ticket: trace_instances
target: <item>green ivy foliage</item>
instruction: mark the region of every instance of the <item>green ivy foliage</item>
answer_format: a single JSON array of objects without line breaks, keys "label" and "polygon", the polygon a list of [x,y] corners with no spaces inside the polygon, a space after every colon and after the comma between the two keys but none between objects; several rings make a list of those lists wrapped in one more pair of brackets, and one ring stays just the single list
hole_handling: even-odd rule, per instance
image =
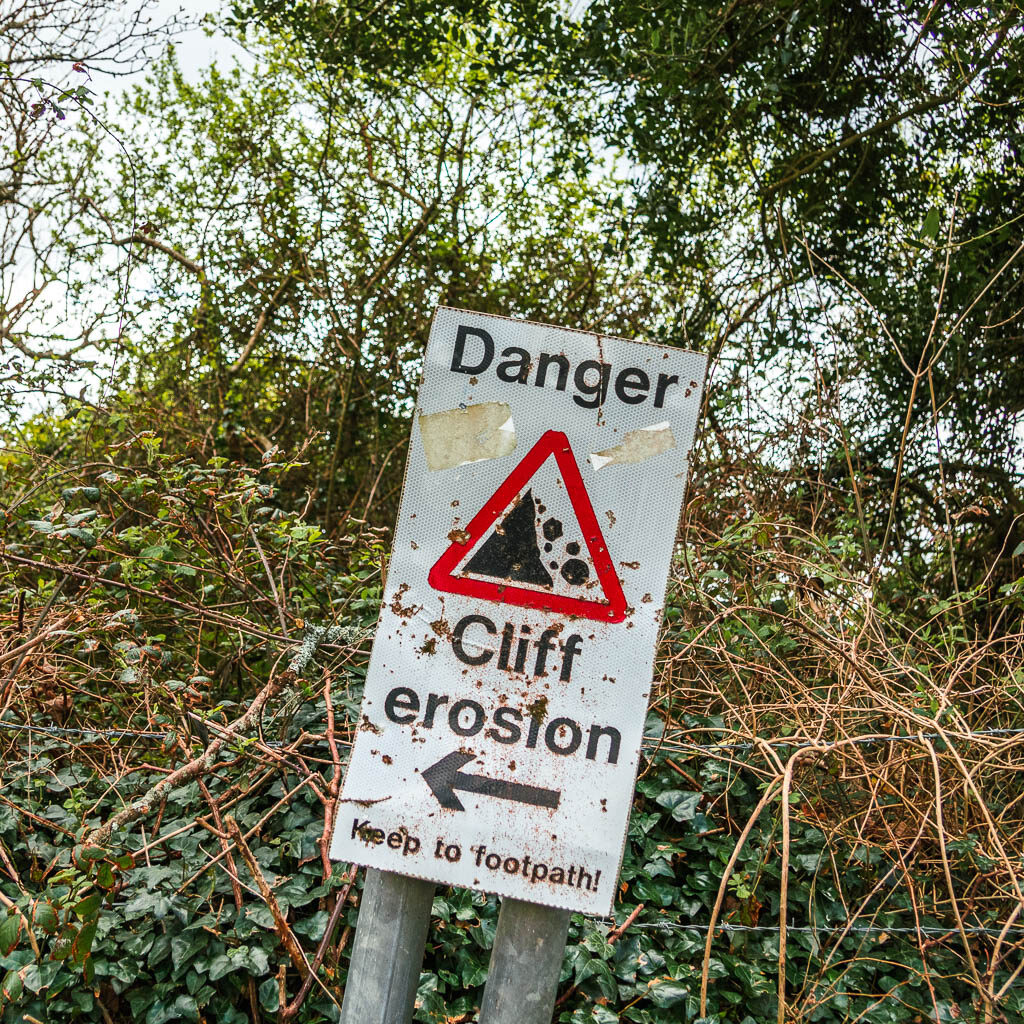
[{"label": "green ivy foliage", "polygon": [[[35,958],[23,931],[4,923],[5,1022],[29,1019],[103,1021],[100,1000],[115,1019],[249,1021],[246,988],[251,977],[268,1020],[278,1008],[277,969],[286,962],[271,916],[242,868],[247,899],[239,910],[233,902],[230,879],[210,863],[217,846],[193,822],[201,797],[194,783],[170,795],[160,831],[179,834],[146,857],[138,856],[141,837],[119,836],[112,850],[83,849],[57,828],[81,828],[74,800],[90,799],[93,812],[110,811],[121,793],[117,782],[66,765],[66,744],[43,740],[26,764],[44,783],[18,807],[44,817],[46,827],[29,830],[22,815],[0,807],[0,839],[29,877],[54,864],[32,898],[18,897],[44,953]],[[642,779],[632,819],[615,916],[619,924],[642,902],[645,909],[619,942],[607,942],[612,923],[574,917],[562,970],[563,989],[575,987],[559,1021],[629,1021],[658,1024],[697,1019],[705,929],[734,840],[707,803],[728,793],[731,815],[742,817],[758,794],[744,773],[712,761],[698,766],[703,792],[679,791],[672,768],[656,766]],[[788,968],[811,1008],[802,1019],[831,1022],[865,1019],[898,1022],[934,1019],[932,992],[949,1020],[974,1018],[961,956],[943,942],[923,961],[913,937],[888,931],[913,921],[909,899],[897,897],[872,919],[872,930],[833,941],[847,920],[846,905],[831,878],[821,830],[799,826],[792,845],[791,926],[810,929],[789,935]],[[415,1020],[440,1024],[478,1007],[496,924],[497,900],[465,890],[439,890],[434,902],[426,962],[418,993]],[[310,949],[320,940],[328,917],[323,902],[342,887],[347,867],[340,864],[325,884],[316,861],[323,817],[317,802],[301,791],[262,825],[254,852],[297,936]],[[717,934],[710,964],[709,1019],[759,1022],[774,1019],[778,934],[769,928]],[[770,926],[777,921],[778,821],[774,812],[753,833],[729,883],[729,924]],[[231,808],[243,832],[256,826],[299,779],[285,774],[268,786],[255,787]],[[851,861],[842,880],[845,899],[865,891],[877,876],[877,865],[869,854]],[[329,1019],[332,1002],[314,989],[298,1020]],[[325,971],[325,982],[337,995],[345,982],[345,958]],[[1024,1010],[1017,992],[1002,1007],[1011,1016]],[[324,710],[313,703],[302,723],[313,726]],[[339,927],[355,927],[358,908],[353,904]],[[926,916],[924,926],[942,924]]]},{"label": "green ivy foliage", "polygon": [[[362,880],[350,865],[323,863],[324,800],[334,769],[326,731],[328,681],[342,763],[358,712],[387,541],[356,521],[330,540],[303,513],[280,503],[278,486],[302,469],[303,453],[267,452],[259,462],[231,462],[202,450],[166,451],[163,436],[126,411],[123,423],[79,407],[69,419],[38,421],[35,451],[52,453],[42,475],[30,455],[9,448],[0,464],[9,496],[4,542],[5,632],[47,631],[15,707],[0,718],[4,779],[0,809],[0,892],[0,986],[3,1021],[223,1021],[274,1020],[300,984],[257,883],[236,851],[229,864],[212,809],[236,820],[306,957],[312,959],[338,897],[347,898],[314,984],[294,1020],[331,1020],[345,984]],[[786,523],[739,521],[682,558],[667,610],[668,629],[612,921],[573,918],[562,968],[558,1021],[664,1023],[698,1020],[706,930],[724,880],[725,888],[708,964],[706,1021],[758,1024],[776,1019],[782,838],[780,798],[769,800],[725,879],[741,831],[764,793],[768,763],[762,748],[697,752],[677,740],[716,745],[728,727],[722,713],[677,705],[674,652],[700,641],[717,607],[749,606],[728,618],[706,668],[718,673],[716,658],[735,658],[751,687],[777,657],[805,675],[818,671],[804,636],[778,619],[798,615],[802,592],[782,583],[787,557],[824,577],[838,616],[855,616],[857,585],[838,570],[860,550],[852,517],[847,531],[775,544]],[[842,1023],[983,1020],[934,857],[917,861],[914,891],[900,879],[894,844],[841,823],[860,819],[868,799],[827,757],[800,774],[791,801],[786,1001],[801,1020]],[[487,971],[499,901],[467,890],[438,889],[414,1019],[432,1024],[473,1019]],[[97,844],[94,830],[204,748],[293,655],[310,626],[344,625],[352,641],[319,648],[307,669],[275,694],[255,727],[226,742],[207,771],[164,793],[150,809]],[[975,827],[949,842],[959,885],[991,874],[995,863],[984,835]],[[914,713],[949,723],[952,713],[929,703],[931,689],[912,678],[903,690]],[[955,644],[956,610],[935,608],[930,643]],[[981,900],[970,921],[998,929],[1001,907]],[[1024,1014],[1020,988],[1012,988],[999,1008],[1009,1021]],[[687,564],[711,610],[702,612],[686,582]],[[762,721],[774,737],[793,732],[783,717]],[[79,462],[58,461],[69,438],[84,456]],[[994,982],[1003,984],[1014,964],[997,964]],[[981,933],[971,943],[981,957],[992,941]],[[885,772],[886,747],[870,762]],[[864,706],[865,728],[878,714]],[[956,713],[978,716],[966,701]],[[784,761],[794,747],[774,747]]]}]

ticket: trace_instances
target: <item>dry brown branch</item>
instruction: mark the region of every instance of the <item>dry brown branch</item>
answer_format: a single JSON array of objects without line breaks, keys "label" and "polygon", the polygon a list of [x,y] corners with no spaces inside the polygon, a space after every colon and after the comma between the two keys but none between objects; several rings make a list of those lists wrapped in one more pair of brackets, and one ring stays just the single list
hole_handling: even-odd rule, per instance
[{"label": "dry brown branch", "polygon": [[[610,946],[616,943],[636,920],[645,908],[645,903],[640,903],[635,907],[621,924],[608,932],[606,940]],[[556,1009],[569,1000],[576,991],[578,987],[574,984],[567,989],[555,1002]]]},{"label": "dry brown branch", "polygon": [[355,877],[353,872],[353,876],[347,883],[338,896],[313,960],[311,967],[293,1001],[280,1011],[280,1021],[285,1022],[294,1019],[310,990],[329,947],[331,937],[345,908]]},{"label": "dry brown branch", "polygon": [[278,304],[285,290],[294,277],[294,272],[286,275],[259,314],[250,336],[238,357],[228,368],[228,373],[232,375],[238,373],[244,366],[265,329],[271,314]]},{"label": "dry brown branch", "polygon": [[234,818],[228,817],[225,821],[227,835],[239,850],[257,885],[265,903],[271,912],[278,935],[293,965],[303,978],[311,972],[303,952],[283,913],[277,900],[259,865],[248,846]]},{"label": "dry brown branch", "polygon": [[251,727],[268,701],[279,692],[281,688],[294,678],[294,674],[285,671],[271,680],[252,701],[246,711],[241,715],[210,743],[201,755],[172,772],[137,799],[89,834],[88,841],[91,845],[101,846],[107,842],[113,831],[140,818],[149,813],[155,803],[166,793],[184,783],[200,777],[211,768],[217,756],[226,743]]},{"label": "dry brown branch", "polygon": [[706,938],[701,975],[700,999],[701,1017],[706,1016],[707,1006],[707,993],[709,978],[711,952],[716,926],[733,869],[750,833],[759,819],[763,811],[778,793],[779,780],[773,780],[766,789],[739,836],[723,872],[721,881],[712,910]]}]

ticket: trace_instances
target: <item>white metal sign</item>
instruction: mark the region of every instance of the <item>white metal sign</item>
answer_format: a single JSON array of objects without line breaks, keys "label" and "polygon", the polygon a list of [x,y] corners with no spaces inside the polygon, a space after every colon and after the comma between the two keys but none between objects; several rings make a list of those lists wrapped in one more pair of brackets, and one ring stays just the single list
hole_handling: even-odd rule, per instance
[{"label": "white metal sign", "polygon": [[607,914],[613,902],[635,780],[665,591],[701,394],[706,357],[686,351],[442,307],[435,315],[426,354],[393,550],[354,749],[337,813],[332,858],[588,913]]}]

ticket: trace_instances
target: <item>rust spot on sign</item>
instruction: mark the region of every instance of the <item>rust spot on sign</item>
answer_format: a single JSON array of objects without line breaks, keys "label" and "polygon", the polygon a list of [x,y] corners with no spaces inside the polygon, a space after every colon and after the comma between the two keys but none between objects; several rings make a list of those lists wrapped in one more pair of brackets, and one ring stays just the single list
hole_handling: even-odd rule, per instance
[{"label": "rust spot on sign", "polygon": [[547,697],[542,696],[526,707],[526,712],[533,720],[539,724],[545,719],[547,711],[548,701]]},{"label": "rust spot on sign", "polygon": [[410,590],[410,586],[407,582],[400,585],[393,598],[390,605],[392,611],[397,617],[408,618],[414,616],[418,610],[418,606],[414,604],[404,607],[402,605],[401,600],[405,593]]}]

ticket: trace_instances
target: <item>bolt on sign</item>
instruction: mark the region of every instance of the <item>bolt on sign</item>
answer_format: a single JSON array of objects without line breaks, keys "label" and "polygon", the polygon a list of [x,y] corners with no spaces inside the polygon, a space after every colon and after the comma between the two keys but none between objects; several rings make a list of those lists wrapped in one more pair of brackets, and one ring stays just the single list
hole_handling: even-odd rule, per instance
[{"label": "bolt on sign", "polygon": [[692,352],[442,307],[435,314],[426,354],[391,561],[353,753],[341,796],[331,857],[403,874],[592,914],[609,913],[616,889],[650,690],[655,649],[705,372],[705,356]]}]

